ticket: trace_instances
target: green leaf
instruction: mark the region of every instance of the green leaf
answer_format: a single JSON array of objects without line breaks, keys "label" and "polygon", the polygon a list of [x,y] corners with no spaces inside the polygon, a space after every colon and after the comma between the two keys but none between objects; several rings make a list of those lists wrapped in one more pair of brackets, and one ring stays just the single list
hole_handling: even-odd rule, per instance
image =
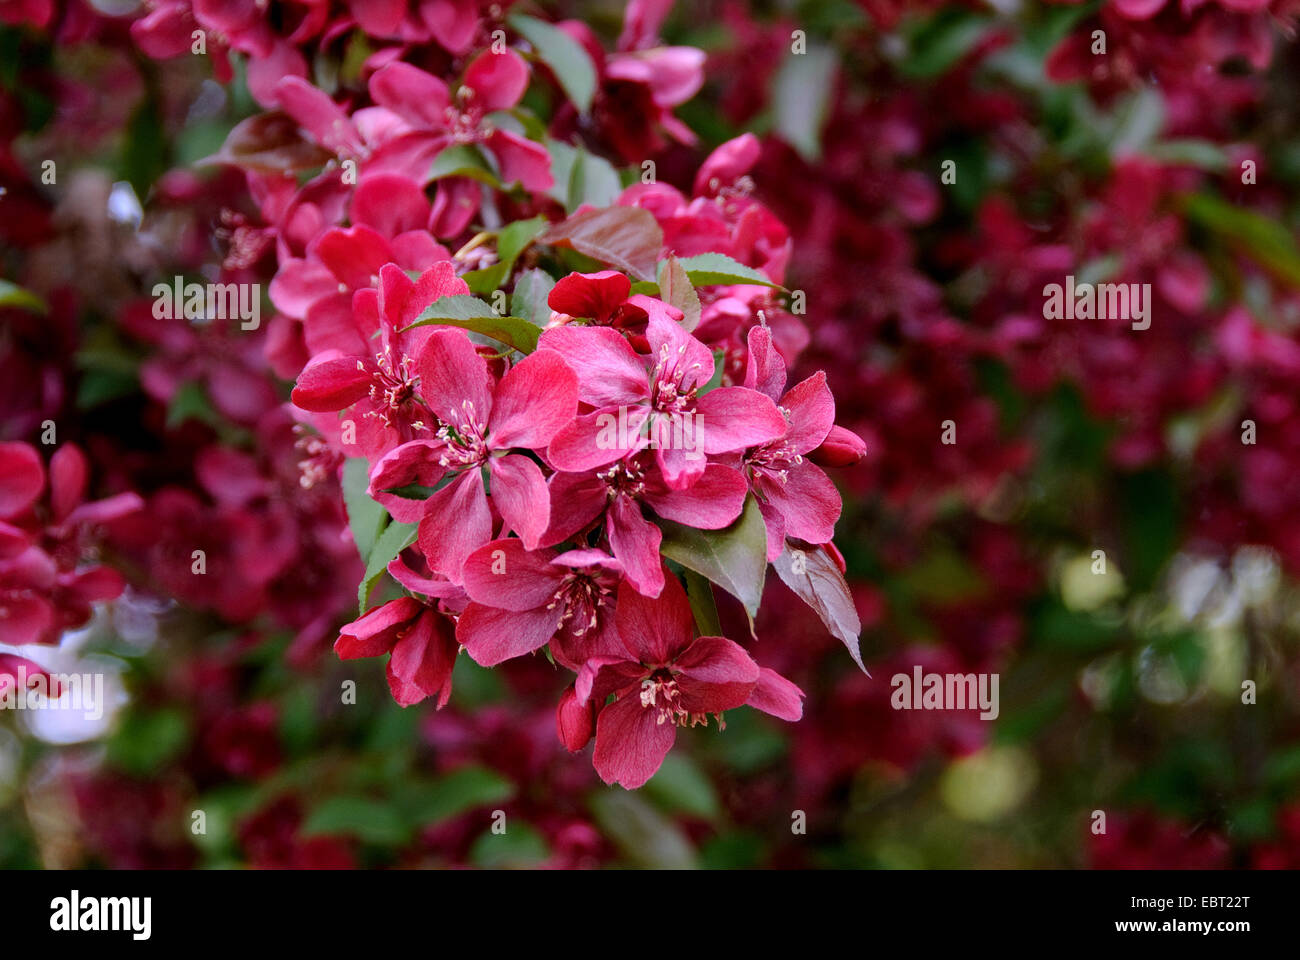
[{"label": "green leaf", "polygon": [[828,115],[838,64],[837,54],[829,47],[811,46],[802,54],[787,54],[774,81],[773,96],[774,132],[794,148],[807,161],[814,162],[820,158],[822,133]]},{"label": "green leaf", "polygon": [[496,263],[489,267],[467,272],[462,275],[472,294],[480,296],[489,296],[503,285],[509,271],[509,265],[502,263]]},{"label": "green leaf", "polygon": [[688,598],[694,617],[699,636],[722,636],[722,630],[710,580],[688,568],[685,572],[686,589]]},{"label": "green leaf", "polygon": [[1119,484],[1119,504],[1125,552],[1124,574],[1135,590],[1147,590],[1154,585],[1159,575],[1178,547],[1181,527],[1178,485],[1169,472],[1161,469],[1149,469],[1121,477]]},{"label": "green leaf", "polygon": [[622,791],[605,791],[591,795],[590,803],[594,817],[604,833],[611,838],[626,858],[636,866],[653,869],[691,869],[697,866],[696,852],[685,832],[677,823],[650,805],[647,800],[635,793]]},{"label": "green leaf", "polygon": [[897,64],[898,73],[909,79],[933,78],[945,73],[974,48],[993,25],[990,20],[959,8],[947,8],[928,20],[911,26],[906,32],[908,36],[907,53]]},{"label": "green leaf", "polygon": [[110,765],[128,773],[143,775],[156,774],[160,768],[182,752],[190,738],[190,722],[184,711],[177,707],[166,707],[149,711],[133,710],[127,713],[125,719],[107,742],[107,759]]},{"label": "green leaf", "polygon": [[354,457],[344,463],[342,490],[353,539],[363,560],[369,557],[387,521],[387,513],[383,506],[371,499],[367,492],[369,481],[369,465],[364,457]]},{"label": "green leaf", "polygon": [[695,329],[701,319],[701,304],[697,293],[684,267],[676,256],[671,255],[660,265],[659,278],[660,295],[663,301],[681,310],[683,314],[682,327],[689,332]]},{"label": "green leaf", "polygon": [[103,370],[90,370],[80,379],[76,399],[76,407],[81,410],[91,409],[99,405],[137,392],[138,382],[135,374],[126,374]]},{"label": "green leaf", "polygon": [[35,313],[44,314],[48,312],[48,308],[43,299],[20,286],[9,281],[0,279],[0,307],[8,307],[22,309]]},{"label": "green leaf", "polygon": [[1166,164],[1175,164],[1188,166],[1215,172],[1222,172],[1230,166],[1230,159],[1227,151],[1221,146],[1211,141],[1190,138],[1159,141],[1148,146],[1145,152],[1149,156]]},{"label": "green leaf", "polygon": [[1184,197],[1182,207],[1189,218],[1226,240],[1229,244],[1271,271],[1280,279],[1292,285],[1300,285],[1300,258],[1292,232],[1282,224],[1208,194],[1192,194]]},{"label": "green leaf", "polygon": [[470,144],[457,144],[444,149],[435,157],[430,170],[429,179],[437,179],[454,176],[466,177],[483,183],[496,189],[502,189],[503,185],[496,171],[486,156],[477,146]]},{"label": "green leaf", "polygon": [[717,253],[705,253],[682,259],[680,263],[690,281],[696,286],[745,284],[762,285],[772,287],[780,287],[757,269],[746,266],[725,255]]},{"label": "green leaf", "polygon": [[364,613],[373,588],[385,571],[388,564],[416,540],[418,524],[412,523],[401,523],[394,521],[387,526],[377,540],[369,554],[365,573],[358,587],[358,599],[359,613]]},{"label": "green leaf", "polygon": [[421,313],[420,317],[405,329],[432,324],[454,326],[487,336],[526,354],[535,350],[539,331],[535,325],[519,317],[498,315],[489,304],[475,297],[467,295],[452,295],[439,298]]},{"label": "green leaf", "polygon": [[509,25],[532,45],[541,59],[551,70],[570,101],[584,114],[589,112],[597,84],[597,72],[585,48],[566,33],[549,23],[529,16],[514,14],[508,18]]},{"label": "green leaf", "polygon": [[584,205],[596,207],[610,207],[622,192],[622,186],[616,169],[606,160],[583,150],[577,150],[569,174],[566,204],[566,210],[573,211]]},{"label": "green leaf", "polygon": [[195,382],[189,382],[182,385],[173,396],[169,403],[165,423],[168,429],[174,428],[191,419],[211,424],[217,422],[216,414],[202,386]]},{"label": "green leaf", "polygon": [[514,795],[514,786],[498,774],[484,767],[467,766],[435,779],[414,783],[397,792],[395,800],[407,821],[416,827],[432,826],[476,808],[509,800]]},{"label": "green leaf", "polygon": [[507,265],[506,275],[520,255],[550,223],[545,217],[536,217],[531,219],[512,222],[500,230],[497,240],[497,255],[500,262]]},{"label": "green leaf", "polygon": [[544,327],[550,318],[551,309],[548,303],[549,295],[555,284],[555,280],[543,270],[535,268],[524,272],[516,281],[510,304],[512,313],[525,319],[539,327]]},{"label": "green leaf", "polygon": [[711,781],[689,757],[679,752],[672,752],[665,758],[661,767],[644,786],[645,792],[670,813],[679,813],[707,820],[715,820],[721,814],[721,806]]},{"label": "green leaf", "polygon": [[663,243],[663,233],[653,216],[646,210],[630,207],[610,207],[576,214],[550,229],[540,240],[554,246],[571,248],[602,263],[609,264],[641,280],[655,280],[656,265]]},{"label": "green leaf", "polygon": [[730,526],[722,530],[700,530],[670,521],[662,521],[663,533],[661,554],[702,575],[740,600],[752,618],[758,612],[766,571],[766,529],[756,501],[752,496],[747,499],[740,517]]},{"label": "green leaf", "polygon": [[529,824],[511,820],[505,833],[494,833],[489,830],[480,835],[470,849],[469,860],[476,867],[487,869],[526,869],[540,867],[551,857],[551,851],[544,837]]},{"label": "green leaf", "polygon": [[829,631],[844,644],[853,660],[864,673],[868,673],[863,663],[859,647],[860,621],[850,591],[835,561],[823,546],[802,545],[793,547],[788,541],[786,547],[773,564],[782,581],[817,613]]},{"label": "green leaf", "polygon": [[303,836],[327,835],[349,835],[379,846],[400,846],[408,840],[411,831],[396,809],[387,803],[362,796],[345,795],[327,798],[312,810],[301,829]]}]

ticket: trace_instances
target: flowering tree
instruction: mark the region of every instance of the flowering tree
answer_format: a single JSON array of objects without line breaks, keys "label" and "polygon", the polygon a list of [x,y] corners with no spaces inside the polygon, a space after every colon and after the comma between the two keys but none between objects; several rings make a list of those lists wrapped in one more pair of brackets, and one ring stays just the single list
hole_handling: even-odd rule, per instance
[{"label": "flowering tree", "polygon": [[[1300,184],[1286,134],[1295,9],[1281,1],[1051,3],[1016,9],[934,3],[630,3],[616,14],[586,3],[391,2],[0,0],[0,699],[106,675],[113,707],[98,726],[61,725],[47,713],[0,715],[0,863],[311,866],[443,864],[1002,865],[981,843],[1021,817],[1010,863],[1166,866],[1295,863],[1294,689],[1297,466],[1294,197]],[[986,710],[897,696],[897,677],[1000,677],[1001,699]],[[80,841],[29,810],[66,810]],[[492,810],[521,826],[488,831]]]}]

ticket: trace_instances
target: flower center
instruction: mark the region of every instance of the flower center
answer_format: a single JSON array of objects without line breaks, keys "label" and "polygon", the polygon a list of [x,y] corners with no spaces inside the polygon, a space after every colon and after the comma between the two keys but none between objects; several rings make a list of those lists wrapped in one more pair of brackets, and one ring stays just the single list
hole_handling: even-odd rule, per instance
[{"label": "flower center", "polygon": [[644,471],[638,467],[625,461],[615,462],[605,473],[598,472],[597,476],[606,483],[608,497],[611,501],[621,494],[634,498],[640,498],[645,492]]},{"label": "flower center", "polygon": [[682,363],[687,348],[687,344],[681,344],[675,353],[665,344],[661,347],[651,374],[651,406],[656,411],[678,414],[693,410],[701,366],[697,361],[686,365]]},{"label": "flower center", "polygon": [[701,725],[707,725],[707,715],[703,713],[691,713],[682,708],[680,701],[681,694],[674,676],[668,668],[658,668],[642,681],[639,695],[642,708],[658,710],[657,724],[662,724],[666,722],[683,727]]},{"label": "flower center", "polygon": [[[397,419],[409,421],[410,426],[418,430],[427,429],[422,419],[410,420],[416,400],[415,390],[420,378],[411,371],[413,360],[405,356],[398,362],[394,362],[391,351],[386,351],[375,356],[376,364],[369,393],[374,408],[366,413],[380,418],[389,428],[394,427]],[[362,362],[358,360],[358,367],[363,368]]]},{"label": "flower center", "polygon": [[581,636],[598,626],[607,597],[611,595],[611,590],[586,571],[575,570],[565,576],[546,609],[554,609],[558,607],[562,610],[560,624],[567,627],[574,636]]},{"label": "flower center", "polygon": [[480,465],[486,461],[489,452],[485,438],[486,426],[478,418],[472,401],[464,400],[461,405],[460,413],[453,422],[444,422],[438,429],[437,438],[445,444],[444,451],[439,460],[440,466],[454,468],[466,468]]}]

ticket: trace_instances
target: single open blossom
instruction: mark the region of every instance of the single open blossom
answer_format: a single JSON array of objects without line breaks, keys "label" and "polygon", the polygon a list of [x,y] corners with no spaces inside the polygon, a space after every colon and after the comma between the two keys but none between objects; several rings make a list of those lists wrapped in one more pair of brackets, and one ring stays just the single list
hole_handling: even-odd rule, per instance
[{"label": "single open blossom", "polygon": [[25,443],[0,443],[0,641],[13,644],[56,643],[63,630],[84,624],[91,616],[93,603],[117,598],[126,585],[121,572],[92,560],[97,530],[104,524],[137,512],[144,503],[138,495],[130,491],[97,501],[85,502],[89,479],[89,463],[78,446],[64,443],[51,457],[48,474],[48,504],[40,502],[47,482],[46,468],[35,448]]},{"label": "single open blossom", "polygon": [[[695,450],[683,449],[684,443],[656,443],[655,457],[668,487],[679,490],[689,487],[703,475],[709,455],[732,452],[775,439],[786,431],[785,421],[770,398],[745,387],[722,387],[700,394],[714,374],[714,357],[707,347],[666,316],[653,315],[646,326],[651,355],[640,357],[622,335],[610,328],[560,327],[543,332],[539,347],[562,354],[579,376],[581,401],[597,409],[579,417],[554,436],[547,457],[560,471],[581,472],[608,465],[651,445],[651,439],[692,429],[701,441]],[[627,422],[621,436],[609,437],[611,418]]]},{"label": "single open blossom", "polygon": [[553,550],[527,551],[519,538],[492,541],[469,555],[462,572],[465,590],[471,601],[458,619],[456,636],[476,662],[488,667],[549,645],[556,660],[575,671],[591,657],[617,654],[621,649],[613,625],[614,600],[621,573],[621,564],[601,550],[581,549],[558,553]]},{"label": "single open blossom", "polygon": [[[431,411],[418,394],[417,354],[432,331],[427,327],[405,329],[426,306],[443,296],[468,293],[468,286],[456,276],[451,261],[438,261],[413,282],[397,265],[387,264],[381,267],[379,289],[359,289],[353,297],[353,309],[362,344],[376,352],[368,355],[347,354],[331,349],[318,354],[301,373],[291,399],[301,409],[314,412],[342,411],[353,422],[359,454],[375,459],[398,445],[419,436],[431,436],[435,426]],[[371,338],[377,330],[380,336],[377,343]]]},{"label": "single open blossom", "polygon": [[732,468],[718,463],[708,464],[696,483],[682,491],[669,488],[653,456],[646,450],[609,465],[581,473],[556,472],[549,481],[551,500],[551,524],[542,541],[547,546],[569,539],[601,518],[611,552],[620,562],[630,583],[641,593],[657,597],[664,583],[659,551],[662,538],[661,529],[643,514],[643,505],[661,517],[699,529],[722,529],[736,519],[743,508],[747,487],[744,477]]},{"label": "single open blossom", "polygon": [[[619,589],[615,623],[626,652],[623,657],[593,657],[583,667],[576,682],[576,705],[598,704],[593,764],[605,783],[619,783],[629,790],[640,786],[656,772],[675,740],[677,727],[706,724],[711,713],[722,725],[721,713],[749,702],[763,673],[746,651],[733,641],[720,637],[694,637],[694,621],[685,592],[675,577],[668,576],[658,599],[647,598],[626,584]],[[789,713],[791,695],[797,700],[797,689],[779,677],[780,683],[770,682],[771,694],[754,704],[765,710],[769,698]],[[601,707],[611,694],[617,699]]]},{"label": "single open blossom", "polygon": [[[375,467],[376,473],[402,485],[413,482],[433,486],[444,484],[422,503],[418,543],[432,569],[458,583],[466,556],[493,537],[492,506],[529,549],[534,548],[549,524],[550,500],[543,472],[533,458],[511,451],[544,449],[556,432],[571,421],[577,406],[578,380],[558,353],[541,350],[523,359],[497,382],[483,357],[462,330],[443,328],[430,332],[414,366],[422,395],[437,418],[433,438],[403,445]],[[490,505],[484,477],[492,490]]]},{"label": "single open blossom", "polygon": [[789,425],[783,436],[747,450],[742,458],[742,467],[756,496],[768,530],[767,559],[772,560],[780,555],[787,535],[816,544],[829,542],[841,510],[841,499],[832,481],[806,457],[823,443],[834,424],[834,402],[823,372],[818,372],[782,394],[786,380],[785,363],[773,346],[768,330],[755,326],[749,333],[749,364],[746,374],[746,385],[776,400]]},{"label": "single open blossom", "polygon": [[409,706],[432,696],[436,696],[438,709],[444,706],[450,697],[452,672],[459,646],[456,640],[452,621],[435,607],[411,597],[401,597],[371,611],[342,628],[334,650],[344,660],[390,654],[386,677],[394,700],[402,706]]},{"label": "single open blossom", "polygon": [[[513,109],[528,86],[529,75],[526,62],[508,47],[500,52],[484,51],[470,61],[453,92],[444,81],[404,61],[393,61],[374,73],[368,87],[377,106],[357,112],[361,122],[358,137],[367,131],[378,145],[368,154],[367,169],[400,172],[423,184],[432,177],[432,161],[449,145],[481,144],[495,158],[503,183],[520,183],[525,190],[543,192],[553,186],[549,154],[544,146],[494,124],[488,114]],[[315,129],[330,111],[326,105],[318,103],[311,115]],[[467,220],[458,221],[462,229]]]},{"label": "single open blossom", "polygon": [[286,256],[268,290],[273,304],[286,315],[302,319],[305,346],[312,355],[331,349],[359,355],[367,352],[366,332],[358,328],[353,315],[353,295],[356,290],[377,286],[382,266],[391,263],[410,271],[423,272],[437,262],[451,259],[447,249],[435,241],[426,227],[433,210],[418,183],[399,174],[380,173],[363,176],[352,197],[349,209],[350,227],[330,227],[312,241],[304,258]]}]

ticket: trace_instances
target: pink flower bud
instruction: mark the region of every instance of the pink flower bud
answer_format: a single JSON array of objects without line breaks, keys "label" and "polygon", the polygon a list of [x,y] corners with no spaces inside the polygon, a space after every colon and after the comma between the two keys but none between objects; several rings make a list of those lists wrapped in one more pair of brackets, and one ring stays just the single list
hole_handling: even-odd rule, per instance
[{"label": "pink flower bud", "polygon": [[858,462],[866,455],[867,445],[858,435],[838,425],[834,425],[821,445],[809,454],[809,459],[820,466],[831,467],[849,466]]},{"label": "pink flower bud", "polygon": [[595,703],[590,701],[585,705],[579,704],[574,686],[570,685],[561,697],[556,716],[558,737],[569,751],[575,752],[584,748],[593,735],[595,716]]}]

